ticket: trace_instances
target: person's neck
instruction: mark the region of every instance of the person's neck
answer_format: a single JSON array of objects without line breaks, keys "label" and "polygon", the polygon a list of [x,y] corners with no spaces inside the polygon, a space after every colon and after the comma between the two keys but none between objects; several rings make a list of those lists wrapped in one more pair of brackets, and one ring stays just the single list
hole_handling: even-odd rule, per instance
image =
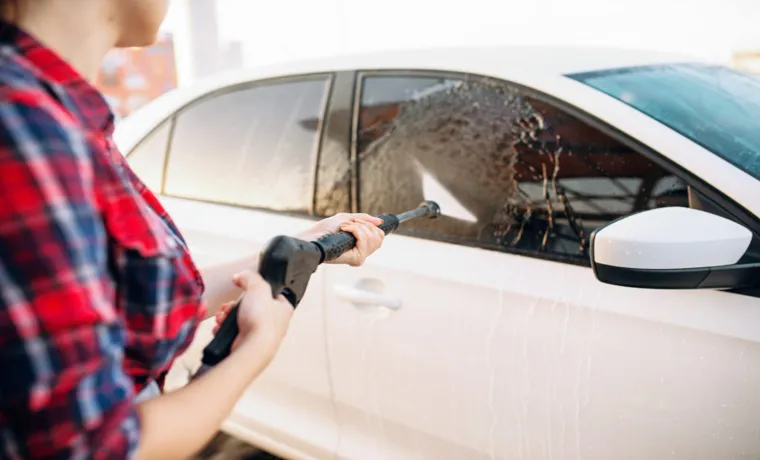
[{"label": "person's neck", "polygon": [[59,11],[30,10],[21,15],[13,22],[20,28],[31,35],[58,54],[89,81],[94,81],[97,76],[101,64],[107,52],[115,46],[117,39],[117,34],[111,22],[99,17],[97,8],[85,9],[67,8]]}]

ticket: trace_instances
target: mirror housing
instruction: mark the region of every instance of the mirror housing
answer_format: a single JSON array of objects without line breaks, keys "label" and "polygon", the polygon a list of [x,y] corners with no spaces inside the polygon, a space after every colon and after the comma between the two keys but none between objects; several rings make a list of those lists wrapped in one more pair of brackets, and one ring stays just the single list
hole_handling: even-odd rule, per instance
[{"label": "mirror housing", "polygon": [[590,240],[590,251],[592,267],[596,278],[603,283],[628,287],[656,289],[730,289],[757,286],[760,281],[760,264],[745,264],[737,265],[750,246],[753,236],[751,231],[728,219],[700,210],[682,207],[666,207],[636,213],[614,221],[594,231]]}]

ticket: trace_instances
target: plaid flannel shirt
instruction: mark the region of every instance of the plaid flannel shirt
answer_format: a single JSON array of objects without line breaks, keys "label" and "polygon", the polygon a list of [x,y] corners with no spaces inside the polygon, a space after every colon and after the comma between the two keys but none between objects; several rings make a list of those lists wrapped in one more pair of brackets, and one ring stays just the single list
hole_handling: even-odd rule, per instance
[{"label": "plaid flannel shirt", "polygon": [[160,381],[176,356],[187,348],[205,311],[201,296],[204,287],[180,234],[159,203],[132,172],[111,139],[114,118],[103,97],[67,63],[28,34],[11,25],[0,22],[0,270],[0,458],[130,458],[138,442],[140,428],[133,397],[152,379]]}]

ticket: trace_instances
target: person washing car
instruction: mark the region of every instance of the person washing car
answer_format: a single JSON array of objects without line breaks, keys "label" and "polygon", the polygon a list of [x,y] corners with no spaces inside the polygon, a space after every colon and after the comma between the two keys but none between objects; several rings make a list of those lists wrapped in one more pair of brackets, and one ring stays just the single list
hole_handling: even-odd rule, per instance
[{"label": "person washing car", "polygon": [[[168,9],[168,0],[0,0],[0,87],[3,91],[0,106],[0,387],[0,458],[187,458],[210,440],[243,392],[273,358],[287,330],[293,309],[284,298],[273,299],[269,285],[256,273],[256,255],[199,272],[180,233],[155,196],[137,178],[112,142],[113,117],[102,95],[91,85],[103,56],[113,47],[150,46]],[[174,393],[160,394],[161,381],[174,359],[188,347],[201,320],[214,314],[212,300],[234,298],[240,289],[245,292],[239,312],[240,339],[228,358],[201,377]],[[318,223],[299,237],[309,240],[339,229],[356,235],[357,246],[334,262],[358,266],[382,244],[383,232],[376,227],[382,221],[365,214],[337,215]],[[223,320],[227,309],[219,311],[218,320]]]}]

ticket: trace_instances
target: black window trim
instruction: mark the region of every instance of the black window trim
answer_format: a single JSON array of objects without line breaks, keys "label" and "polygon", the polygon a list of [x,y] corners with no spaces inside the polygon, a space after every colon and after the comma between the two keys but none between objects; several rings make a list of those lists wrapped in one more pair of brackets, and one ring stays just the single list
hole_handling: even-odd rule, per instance
[{"label": "black window trim", "polygon": [[174,114],[170,114],[170,115],[162,119],[157,123],[141,138],[138,141],[127,153],[123,153],[124,157],[128,159],[131,155],[135,153],[152,135],[164,127],[166,123],[173,123]]},{"label": "black window trim", "polygon": [[[358,213],[360,208],[359,191],[360,193],[360,171],[361,165],[358,156],[357,146],[358,140],[358,132],[362,99],[362,95],[364,87],[364,79],[366,75],[366,71],[361,70],[356,72],[354,81],[353,96],[352,113],[350,118],[351,122],[350,131],[350,166],[353,166],[350,177],[350,186],[349,190],[350,196],[350,203],[352,212]],[[385,72],[380,72],[381,75]]]},{"label": "black window trim", "polygon": [[[316,220],[328,217],[316,211],[320,208],[319,198],[319,170],[324,159],[325,143],[331,140],[336,144],[334,148],[340,148],[346,156],[346,163],[351,169],[351,145],[353,133],[351,131],[354,108],[354,100],[357,72],[353,70],[342,70],[334,72],[329,100],[327,104],[327,109],[324,116],[321,134],[320,146],[314,173],[314,186],[312,204],[314,212],[310,215]],[[350,212],[352,208],[351,188],[354,182],[353,177],[349,175],[348,192],[349,207],[338,212]],[[345,136],[329,139],[329,131],[341,131]],[[343,122],[341,116],[341,110],[346,110],[350,116],[348,122]]]},{"label": "black window trim", "polygon": [[[162,127],[168,121],[171,125],[162,167],[162,181],[159,192],[162,196],[179,199],[257,211],[301,218],[313,218],[315,197],[317,169],[322,146],[322,141],[335,81],[335,72],[319,72],[269,77],[232,84],[203,94],[191,100],[185,102],[174,110],[168,117],[158,124],[136,144],[129,154],[130,155],[154,132]],[[166,188],[166,180],[177,117],[194,106],[212,98],[239,91],[247,90],[256,87],[303,81],[317,81],[321,79],[326,79],[327,87],[325,91],[321,109],[321,117],[317,131],[318,138],[310,159],[310,184],[311,195],[308,200],[306,212],[292,211],[284,211],[266,208],[184,196],[167,193]]]},{"label": "black window trim", "polygon": [[175,114],[171,114],[164,118],[146,133],[127,153],[123,153],[125,159],[127,160],[156,133],[165,127],[168,122],[169,126],[169,130],[167,134],[167,139],[163,147],[163,157],[164,159],[161,171],[161,180],[158,191],[153,191],[157,193],[163,194],[165,180],[166,178],[166,169],[168,162],[169,147],[172,141],[174,130]]},{"label": "black window trim", "polygon": [[174,136],[176,124],[176,113],[174,113],[169,120],[171,124],[163,158],[162,171],[161,177],[160,192],[163,195],[165,192],[165,187],[167,179],[167,175],[169,160],[169,156],[171,151],[171,147],[173,143]]},{"label": "black window trim", "polygon": [[[760,237],[760,219],[745,208],[705,181],[645,144],[586,111],[556,97],[522,84],[499,77],[457,71],[421,69],[361,69],[357,71],[351,131],[351,161],[355,166],[352,178],[352,212],[359,212],[360,205],[358,196],[359,188],[360,165],[358,161],[357,141],[359,114],[365,77],[432,77],[449,78],[467,81],[496,81],[504,83],[528,96],[550,105],[574,117],[629,148],[685,181],[687,185],[693,187],[729,215],[752,231],[756,237]],[[506,247],[499,247],[501,252],[574,265],[590,267],[590,261],[547,253],[539,253]],[[448,238],[442,236],[418,235],[404,232],[402,228],[399,232],[412,237],[420,237],[435,241],[494,250],[492,246]]]}]

